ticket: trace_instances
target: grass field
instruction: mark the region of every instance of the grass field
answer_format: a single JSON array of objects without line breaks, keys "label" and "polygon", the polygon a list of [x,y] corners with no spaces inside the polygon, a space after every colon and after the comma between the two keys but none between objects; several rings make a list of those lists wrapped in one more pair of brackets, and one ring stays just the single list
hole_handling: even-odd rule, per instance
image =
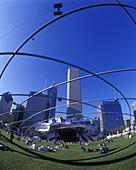
[{"label": "grass field", "polygon": [[[71,149],[59,149],[55,152],[47,152],[35,150],[28,148],[28,145],[23,144],[23,142],[15,139],[13,139],[13,143],[12,145],[9,141],[9,135],[7,135],[2,129],[2,135],[4,135],[5,137],[2,136],[0,139],[0,143],[1,143],[11,148],[12,149],[8,151],[4,151],[0,150],[0,169],[3,170],[10,170],[8,169],[17,170],[30,170],[28,169],[37,170],[62,170],[60,169],[68,170],[72,170],[76,169],[81,170],[87,169],[96,170],[102,169],[100,170],[115,170],[119,169],[126,170],[135,170],[136,168],[136,135],[135,135],[130,139],[125,139],[124,137],[114,138],[112,142],[106,144],[109,148],[109,152],[105,154],[101,154],[100,151],[96,152],[84,152],[81,150],[81,146],[78,144],[70,144]],[[97,148],[95,149],[101,148],[97,145],[101,142],[93,142],[89,145],[84,147],[87,149],[90,148],[90,149]],[[41,142],[36,145],[41,145],[45,146],[49,145],[45,142]],[[48,144],[50,145],[55,146],[55,145],[51,143]]]}]

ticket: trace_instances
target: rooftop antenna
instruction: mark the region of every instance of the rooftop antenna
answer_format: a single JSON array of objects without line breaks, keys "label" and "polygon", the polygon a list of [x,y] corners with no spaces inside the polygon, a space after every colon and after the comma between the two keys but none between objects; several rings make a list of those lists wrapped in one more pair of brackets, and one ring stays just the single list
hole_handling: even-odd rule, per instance
[{"label": "rooftop antenna", "polygon": [[114,95],[116,99],[116,92],[115,88],[113,88],[114,92]]},{"label": "rooftop antenna", "polygon": [[55,81],[53,81],[53,85],[55,85]]},{"label": "rooftop antenna", "polygon": [[[47,79],[45,80],[44,89],[45,89],[47,83]],[[45,91],[42,93],[45,94]]]}]

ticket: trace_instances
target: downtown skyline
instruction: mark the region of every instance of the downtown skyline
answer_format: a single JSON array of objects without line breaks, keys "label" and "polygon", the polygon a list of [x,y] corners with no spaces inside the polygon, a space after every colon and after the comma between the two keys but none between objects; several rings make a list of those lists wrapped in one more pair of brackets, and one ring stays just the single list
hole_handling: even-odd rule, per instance
[{"label": "downtown skyline", "polygon": [[[64,18],[51,25],[39,33],[22,48],[20,52],[25,52],[47,56],[71,63],[96,73],[113,70],[131,68],[135,68],[135,57],[136,51],[135,47],[136,41],[136,28],[134,24],[123,10],[118,7],[102,7],[100,8],[88,9],[71,15]],[[30,2],[22,1],[18,2],[14,0],[13,3],[6,1],[1,2],[1,13],[0,17],[2,24],[2,29],[0,29],[0,52],[12,52],[29,36],[40,27],[57,16],[53,16],[54,9],[53,7],[54,1],[43,2],[45,1],[28,1]],[[55,80],[55,84],[57,84],[67,80],[67,71],[69,67],[65,65],[51,61],[36,58],[20,56],[15,56],[5,72],[0,82],[0,95],[8,91],[13,94],[18,93],[27,94],[31,91],[39,91],[43,89],[46,81],[46,87],[49,87]],[[120,94],[103,82],[95,77],[94,77],[81,80],[82,101],[88,100],[110,98],[121,98]],[[136,95],[136,91],[135,87],[136,83],[135,76],[135,71],[131,72],[126,72],[102,75],[103,78],[110,82],[122,92],[126,98],[134,98]],[[62,10],[63,14],[71,10],[88,5],[89,5],[101,2],[91,1],[92,2],[78,0],[75,2],[64,0]],[[58,96],[65,98],[67,94],[65,85],[58,87]],[[1,72],[10,55],[8,56],[0,56],[0,70]],[[121,104],[123,113],[129,113],[128,109],[125,102],[121,99],[120,104]],[[85,106],[83,108],[83,113],[88,112],[96,112],[96,109]],[[135,6],[135,1],[122,1],[119,3],[123,2],[126,4]],[[16,97],[13,99],[19,103],[25,99],[25,97]],[[129,9],[127,8],[132,15],[136,19],[135,14],[135,10]],[[80,77],[89,74],[82,71],[80,71]],[[135,100],[130,100],[129,102],[132,111],[132,104]],[[115,1],[104,1],[103,3],[115,3]],[[94,105],[98,106],[101,103],[97,101]],[[64,107],[59,111],[65,111]],[[62,101],[61,104],[66,103],[66,101]],[[30,20],[29,22],[24,22]],[[6,36],[2,38],[5,34]],[[10,33],[6,35],[10,31]]]}]

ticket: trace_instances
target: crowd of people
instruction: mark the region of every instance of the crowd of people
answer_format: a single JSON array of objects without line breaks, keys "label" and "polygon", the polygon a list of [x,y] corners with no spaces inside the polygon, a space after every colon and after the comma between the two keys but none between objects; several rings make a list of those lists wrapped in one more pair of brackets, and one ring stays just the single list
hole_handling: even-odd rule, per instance
[{"label": "crowd of people", "polygon": [[[44,141],[45,141],[47,145],[45,146],[39,145],[39,144],[41,141],[40,136],[39,138],[38,136],[36,140],[34,137],[26,136],[22,133],[16,133],[18,134],[14,135],[15,132],[11,129],[8,129],[2,121],[1,120],[0,127],[0,128],[6,131],[6,132],[10,137],[10,142],[13,143],[13,139],[15,139],[21,141],[26,145],[28,145],[29,148],[41,151],[51,152],[55,152],[59,149],[71,149],[71,147],[69,147],[69,144],[72,144],[72,142],[68,142],[66,143],[62,140],[56,140],[52,141],[48,140],[41,140]],[[87,146],[91,146],[92,141],[87,142],[89,141],[83,142],[79,141],[75,142],[80,145],[83,152],[99,152],[99,150],[101,154],[106,153],[108,153],[109,149],[110,148],[106,145],[109,143],[114,141],[110,139],[103,139],[105,140],[100,140],[100,143],[98,145],[99,148],[87,148]],[[127,138],[127,139],[132,137],[133,136],[129,133],[123,137]],[[52,146],[53,145],[58,145],[54,147],[50,146],[50,142]],[[1,138],[1,130],[0,132],[0,140]]]},{"label": "crowd of people", "polygon": [[[40,146],[37,146],[37,143],[40,143],[41,141],[40,137],[36,142],[33,137],[22,137],[21,140],[25,145],[29,145],[29,148],[38,150],[42,151],[51,152],[56,152],[57,149],[70,149],[72,148],[67,145],[69,144],[65,144],[63,140],[59,140],[54,142],[54,141],[52,142],[48,140],[47,140],[43,140],[44,142],[46,141],[46,143],[48,143],[48,144],[45,148],[45,146],[42,146],[38,144]],[[49,145],[50,142],[52,144],[58,144],[58,146],[53,147]]]},{"label": "crowd of people", "polygon": [[99,142],[101,143],[97,145],[100,147],[102,146],[102,148],[95,149],[97,148],[90,149],[90,148],[87,149],[82,145],[80,143],[82,151],[85,152],[96,152],[100,151],[100,153],[108,153],[108,149],[110,148],[106,145],[106,142],[113,142],[109,140],[105,140],[104,142]]},{"label": "crowd of people", "polygon": [[[47,146],[42,146],[38,144],[38,145],[36,144],[41,142],[41,139],[39,138],[38,137],[35,141],[34,137],[29,137],[23,136],[23,134],[20,135],[19,133],[16,137],[16,138],[14,136],[14,131],[12,130],[7,130],[7,134],[10,135],[10,142],[13,143],[13,138],[14,138],[17,140],[22,141],[26,146],[27,144],[29,148],[41,151],[52,152],[56,152],[58,148],[59,149],[70,149],[72,148],[67,145],[69,144],[67,144],[62,140],[55,140],[52,142],[51,141],[47,140],[46,141],[48,144]],[[100,151],[102,153],[107,153],[108,151],[108,146],[106,146],[106,142],[108,143],[113,141],[109,140],[106,140],[103,142],[99,142],[101,143],[97,146],[102,146],[104,147],[98,149],[94,148],[92,149],[88,148],[87,150],[84,146],[87,146],[91,144],[91,142],[80,142],[82,141],[76,142],[76,143],[80,145],[81,145],[81,150],[82,148],[83,152],[96,152]],[[50,142],[53,144],[57,144],[58,146],[53,147],[49,145]],[[70,144],[72,144],[71,141]],[[1,131],[0,133],[1,135]]]}]

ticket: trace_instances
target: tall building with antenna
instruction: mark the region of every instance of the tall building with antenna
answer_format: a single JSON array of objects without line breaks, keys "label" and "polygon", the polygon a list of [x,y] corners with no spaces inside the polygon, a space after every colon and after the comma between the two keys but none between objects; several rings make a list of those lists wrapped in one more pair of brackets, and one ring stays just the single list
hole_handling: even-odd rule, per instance
[{"label": "tall building with antenna", "polygon": [[[71,82],[67,83],[67,111],[66,118],[67,120],[71,120],[78,119],[79,120],[83,118],[82,113],[81,95],[81,93],[80,80],[78,80]],[[69,81],[75,78],[78,78],[79,76],[79,69],[70,68],[69,70],[68,68],[68,73],[67,80]],[[76,102],[78,103],[75,104],[71,104],[75,102]]]}]

